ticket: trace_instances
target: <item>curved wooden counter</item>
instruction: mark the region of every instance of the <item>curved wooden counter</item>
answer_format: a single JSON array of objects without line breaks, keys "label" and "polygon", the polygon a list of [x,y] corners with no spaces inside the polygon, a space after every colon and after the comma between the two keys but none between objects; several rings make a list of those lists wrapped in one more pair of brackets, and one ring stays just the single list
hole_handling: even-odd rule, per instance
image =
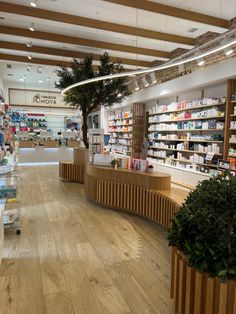
[{"label": "curved wooden counter", "polygon": [[59,177],[65,181],[74,182],[84,183],[84,165],[78,164],[80,163],[76,163],[69,161],[63,161],[59,163]]},{"label": "curved wooden counter", "polygon": [[164,173],[152,174],[148,174],[120,169],[116,170],[112,168],[98,167],[91,165],[87,166],[87,171],[85,183],[85,188],[87,197],[103,206],[127,211],[138,215],[143,216],[156,222],[167,228],[170,226],[170,221],[174,216],[178,209],[179,205],[175,200],[168,195],[171,187],[171,179],[170,175]]}]

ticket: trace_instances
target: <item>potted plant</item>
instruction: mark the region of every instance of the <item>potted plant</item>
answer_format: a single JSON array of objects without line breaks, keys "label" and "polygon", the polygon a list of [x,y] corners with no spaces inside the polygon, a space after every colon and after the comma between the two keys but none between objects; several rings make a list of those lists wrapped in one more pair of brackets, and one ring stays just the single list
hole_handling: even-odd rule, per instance
[{"label": "potted plant", "polygon": [[[81,110],[83,121],[82,127],[83,141],[86,148],[90,147],[89,146],[87,135],[88,128],[87,121],[88,115],[92,112],[100,109],[102,106],[110,108],[114,103],[119,104],[131,93],[129,90],[127,77],[118,77],[110,80],[96,82],[76,87],[67,92],[64,98],[65,103],[73,107]],[[56,73],[59,78],[58,82],[56,82],[55,87],[61,89],[61,90],[75,83],[89,79],[111,74],[119,73],[125,70],[119,61],[115,62],[110,61],[108,53],[106,51],[101,57],[99,66],[94,68],[93,61],[93,56],[86,57],[82,60],[74,59],[70,67],[64,66],[60,66]]]},{"label": "potted plant", "polygon": [[154,166],[152,165],[148,165],[148,173],[153,174],[154,170]]},{"label": "potted plant", "polygon": [[197,313],[201,314],[218,313],[234,313],[233,311],[236,307],[236,298],[230,295],[236,296],[236,288],[236,176],[229,175],[214,177],[199,183],[194,191],[190,192],[185,202],[181,207],[172,222],[172,226],[168,232],[169,244],[174,247],[172,253],[171,297],[175,299],[176,313]]},{"label": "potted plant", "polygon": [[118,168],[118,160],[117,159],[113,159],[111,162],[112,167],[116,169]]}]

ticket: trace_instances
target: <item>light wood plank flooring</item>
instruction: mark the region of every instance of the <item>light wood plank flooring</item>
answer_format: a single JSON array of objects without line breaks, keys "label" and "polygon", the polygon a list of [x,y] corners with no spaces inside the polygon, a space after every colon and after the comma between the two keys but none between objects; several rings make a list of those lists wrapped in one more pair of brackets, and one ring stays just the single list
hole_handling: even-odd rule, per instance
[{"label": "light wood plank flooring", "polygon": [[22,233],[19,237],[13,233],[8,233],[5,238],[4,256],[0,270],[0,313],[19,313],[26,314],[57,313],[68,314],[72,313],[87,314],[143,314],[147,313],[160,314],[173,314],[173,304],[169,298],[170,282],[170,250],[167,245],[166,234],[163,230],[153,223],[138,217],[102,208],[88,201],[85,196],[83,185],[63,182],[58,179],[58,166],[41,166],[39,167],[25,167],[20,169],[21,200],[20,204],[22,215]]}]

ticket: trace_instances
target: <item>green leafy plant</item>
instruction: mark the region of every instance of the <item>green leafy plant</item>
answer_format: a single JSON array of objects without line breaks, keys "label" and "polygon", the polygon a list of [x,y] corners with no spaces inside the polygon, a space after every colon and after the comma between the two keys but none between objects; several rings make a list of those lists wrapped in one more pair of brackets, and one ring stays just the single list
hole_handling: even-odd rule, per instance
[{"label": "green leafy plant", "polygon": [[177,214],[172,222],[172,226],[168,232],[169,244],[178,248],[186,257],[189,264],[202,272],[207,272],[213,277],[220,277],[221,280],[236,280],[236,176],[217,176],[204,181],[198,184],[195,190],[191,192]]},{"label": "green leafy plant", "polygon": [[[82,130],[83,134],[83,141],[87,149],[88,147],[87,132],[88,128],[87,123],[87,116],[93,111],[100,109],[101,106],[107,107],[111,107],[113,104],[122,102],[126,96],[130,95],[130,92],[128,88],[128,82],[126,77],[122,77],[104,81],[100,81],[73,88],[67,92],[64,100],[68,105],[81,109],[83,120]],[[96,69],[93,65],[93,57],[89,56],[82,60],[74,59],[70,67],[62,66],[56,71],[59,78],[59,80],[55,86],[56,88],[63,89],[75,83],[89,79],[111,74],[118,73],[124,71],[123,66],[118,62],[111,62],[107,53],[104,53],[101,57],[99,66]]]},{"label": "green leafy plant", "polygon": [[118,166],[118,160],[117,159],[113,159],[111,162],[112,167],[114,167]]}]

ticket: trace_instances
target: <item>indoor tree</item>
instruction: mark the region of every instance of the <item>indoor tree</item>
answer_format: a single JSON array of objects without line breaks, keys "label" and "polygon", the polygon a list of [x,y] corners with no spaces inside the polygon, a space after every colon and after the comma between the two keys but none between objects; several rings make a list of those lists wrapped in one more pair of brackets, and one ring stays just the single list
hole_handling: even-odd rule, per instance
[{"label": "indoor tree", "polygon": [[[64,95],[64,100],[68,105],[81,109],[83,120],[82,130],[83,136],[83,141],[86,148],[89,146],[87,136],[88,127],[87,124],[87,116],[93,111],[100,108],[102,105],[109,108],[116,103],[121,103],[125,97],[129,95],[128,82],[126,77],[119,78],[115,78],[108,80],[96,82],[73,88]],[[93,56],[88,56],[81,60],[74,59],[70,66],[71,67],[64,66],[60,66],[56,72],[59,78],[55,88],[63,89],[77,82],[98,77],[121,72],[124,71],[123,67],[119,61],[115,63],[110,61],[108,53],[104,53],[101,57],[99,66],[96,69],[93,64]]]}]

